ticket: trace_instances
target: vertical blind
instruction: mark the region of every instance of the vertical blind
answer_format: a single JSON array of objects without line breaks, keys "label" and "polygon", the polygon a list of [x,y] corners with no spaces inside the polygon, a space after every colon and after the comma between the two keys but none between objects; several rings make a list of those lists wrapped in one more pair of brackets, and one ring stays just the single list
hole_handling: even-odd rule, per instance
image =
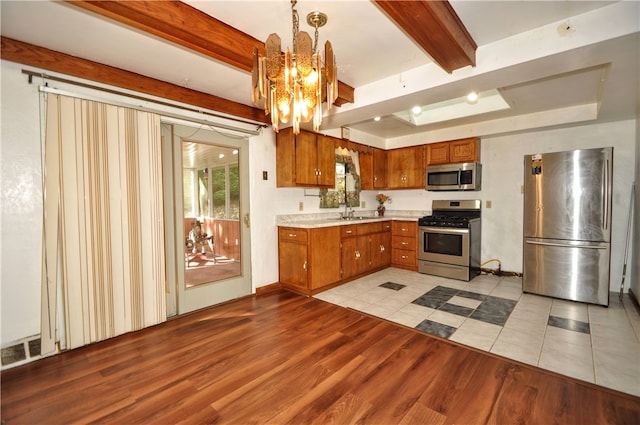
[{"label": "vertical blind", "polygon": [[62,294],[66,348],[73,348],[166,321],[164,226],[162,194],[162,159],[159,115],[118,106],[53,94],[47,94],[47,103],[45,147],[45,197],[43,311],[43,349],[45,354],[45,330],[52,328],[56,315],[53,299],[58,292]]}]

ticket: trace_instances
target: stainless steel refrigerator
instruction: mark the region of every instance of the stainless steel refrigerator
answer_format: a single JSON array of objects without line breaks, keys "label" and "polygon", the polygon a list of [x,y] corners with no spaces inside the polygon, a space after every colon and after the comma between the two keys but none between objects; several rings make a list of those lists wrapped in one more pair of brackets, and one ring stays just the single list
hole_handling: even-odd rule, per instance
[{"label": "stainless steel refrigerator", "polygon": [[610,245],[611,227],[612,147],[529,155],[524,157],[524,185],[523,292],[608,306],[609,300]]}]

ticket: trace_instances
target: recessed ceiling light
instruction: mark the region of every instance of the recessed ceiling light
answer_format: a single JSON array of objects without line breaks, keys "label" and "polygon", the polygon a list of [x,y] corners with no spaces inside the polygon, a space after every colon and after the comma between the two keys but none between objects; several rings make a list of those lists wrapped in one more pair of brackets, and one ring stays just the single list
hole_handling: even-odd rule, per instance
[{"label": "recessed ceiling light", "polygon": [[417,115],[407,110],[393,114],[397,117],[416,126],[418,126],[462,118],[511,108],[508,104],[502,97],[497,89],[492,89],[478,94],[477,104],[472,104],[468,101],[466,95],[461,97],[423,106],[421,114]]},{"label": "recessed ceiling light", "polygon": [[237,155],[238,154],[238,150],[236,149],[234,149],[233,152],[234,155]]},{"label": "recessed ceiling light", "polygon": [[467,95],[467,101],[470,103],[474,103],[478,100],[478,96],[477,92],[473,91]]},{"label": "recessed ceiling light", "polygon": [[422,107],[418,105],[415,106],[411,109],[413,110],[411,110],[414,115],[420,115],[422,111]]},{"label": "recessed ceiling light", "polygon": [[381,120],[381,117],[380,116],[376,116],[375,118],[374,116],[374,121],[376,121],[376,122]]},{"label": "recessed ceiling light", "polygon": [[218,157],[219,157],[219,159],[225,158],[223,157],[226,156],[222,153],[220,153]]}]

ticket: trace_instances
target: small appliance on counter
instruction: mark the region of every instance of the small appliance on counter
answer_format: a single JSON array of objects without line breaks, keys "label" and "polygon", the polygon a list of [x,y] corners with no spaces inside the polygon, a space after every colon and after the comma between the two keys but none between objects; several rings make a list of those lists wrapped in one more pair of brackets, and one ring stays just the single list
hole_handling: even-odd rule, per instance
[{"label": "small appliance on counter", "polygon": [[608,306],[609,300],[610,249],[611,231],[611,200],[613,147],[531,155],[524,156],[523,291],[531,293],[564,299]]},{"label": "small appliance on counter", "polygon": [[469,281],[480,273],[481,239],[481,200],[475,200],[433,200],[432,205],[432,215],[420,218],[418,222],[418,272]]}]

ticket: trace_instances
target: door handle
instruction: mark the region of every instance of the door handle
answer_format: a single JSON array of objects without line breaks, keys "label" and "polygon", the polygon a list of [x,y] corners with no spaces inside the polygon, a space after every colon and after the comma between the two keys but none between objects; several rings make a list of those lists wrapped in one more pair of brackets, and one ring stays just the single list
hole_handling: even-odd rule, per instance
[{"label": "door handle", "polygon": [[564,244],[548,242],[530,241],[526,240],[528,241],[524,241],[528,244],[535,245],[550,246],[554,247],[571,248],[577,248],[598,249],[607,249],[607,247],[598,245],[599,246],[591,245],[578,245]]},{"label": "door handle", "polygon": [[244,222],[246,227],[249,228],[250,228],[250,218],[249,213],[246,213],[244,216]]}]

